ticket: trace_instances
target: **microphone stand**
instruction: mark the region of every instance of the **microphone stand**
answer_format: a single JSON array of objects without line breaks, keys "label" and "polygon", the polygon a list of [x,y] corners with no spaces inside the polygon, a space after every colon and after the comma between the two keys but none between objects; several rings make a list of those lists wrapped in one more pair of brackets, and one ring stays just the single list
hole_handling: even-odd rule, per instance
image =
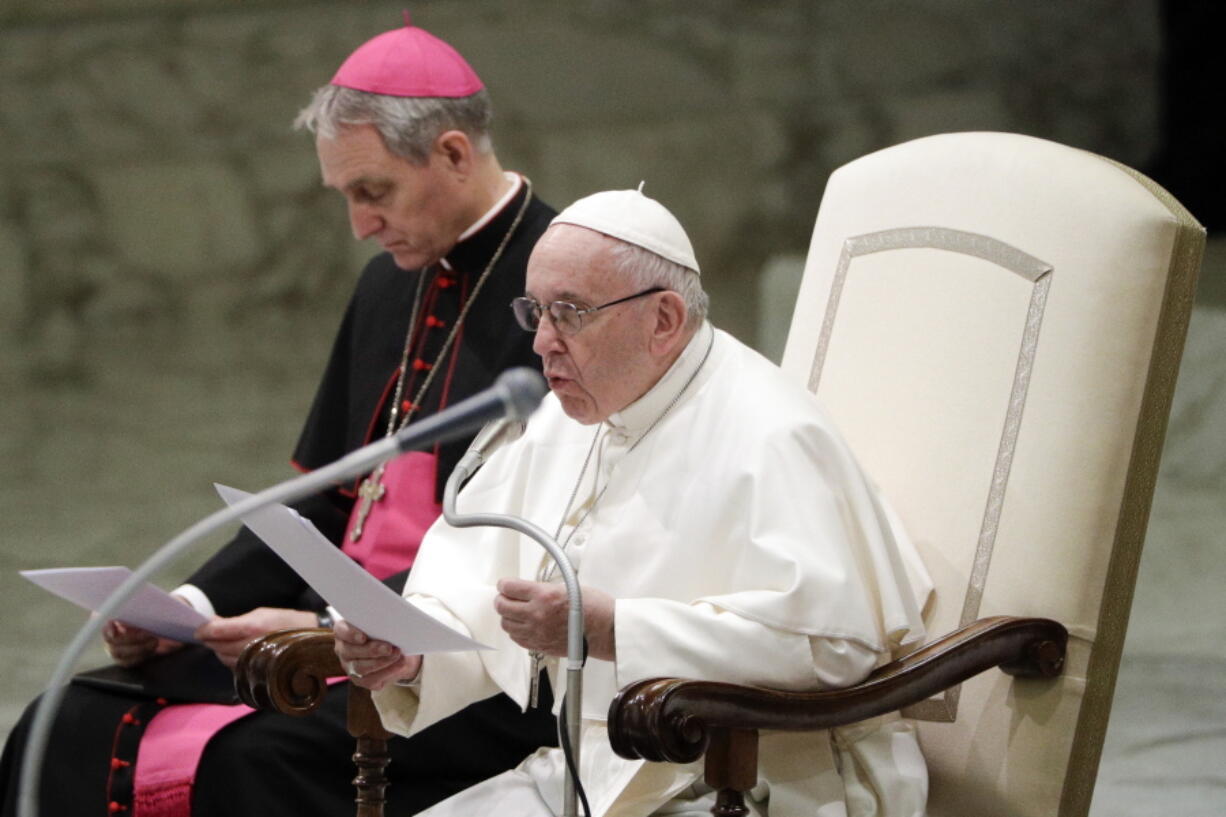
[{"label": "microphone stand", "polygon": [[567,736],[571,750],[571,758],[564,784],[563,817],[578,817],[576,780],[579,766],[582,689],[582,674],[584,663],[584,622],[580,587],[572,564],[554,539],[537,525],[518,517],[491,513],[459,514],[455,506],[458,490],[484,459],[482,452],[470,449],[456,466],[446,484],[443,499],[443,515],[447,523],[455,527],[491,526],[512,529],[536,541],[548,552],[557,565],[567,592],[569,606],[568,621],[566,686],[564,706]]}]

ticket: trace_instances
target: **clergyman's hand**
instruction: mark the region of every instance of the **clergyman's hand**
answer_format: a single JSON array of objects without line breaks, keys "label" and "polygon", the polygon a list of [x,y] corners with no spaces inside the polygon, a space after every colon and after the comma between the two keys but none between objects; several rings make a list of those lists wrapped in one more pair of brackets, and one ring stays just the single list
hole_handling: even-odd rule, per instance
[{"label": "clergyman's hand", "polygon": [[102,633],[105,649],[117,665],[124,667],[133,667],[156,655],[164,654],[182,648],[182,643],[159,637],[143,629],[115,620],[110,620],[104,626]]},{"label": "clergyman's hand", "polygon": [[372,638],[356,627],[343,620],[337,622],[334,628],[335,649],[344,669],[353,683],[373,691],[379,690],[391,683],[402,680],[411,680],[417,677],[421,666],[421,655],[405,655],[395,646],[387,642]]},{"label": "clergyman's hand", "polygon": [[[569,605],[564,585],[555,582],[545,583],[505,577],[497,583],[498,596],[494,599],[494,607],[501,619],[501,626],[518,645],[548,655],[564,657],[567,653],[567,636]],[[584,585],[581,590],[583,600],[584,622],[589,656],[603,660],[615,660],[614,618],[615,600],[606,593]]]},{"label": "clergyman's hand", "polygon": [[246,645],[255,639],[277,630],[308,628],[316,626],[317,618],[313,612],[278,608],[260,607],[235,617],[215,617],[198,628],[194,635],[218,656],[225,666],[233,668]]}]

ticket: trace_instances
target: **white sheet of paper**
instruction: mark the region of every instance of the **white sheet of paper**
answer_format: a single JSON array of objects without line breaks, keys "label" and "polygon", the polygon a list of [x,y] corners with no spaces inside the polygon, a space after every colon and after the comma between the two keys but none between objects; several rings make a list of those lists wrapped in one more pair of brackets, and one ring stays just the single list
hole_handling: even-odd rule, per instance
[{"label": "white sheet of paper", "polygon": [[[243,516],[241,520],[347,620],[371,636],[394,644],[407,654],[485,649],[490,648],[454,630],[418,609],[366,571],[322,535],[311,522],[284,505],[276,504]],[[226,503],[231,506],[251,495],[238,489],[216,484],[215,488]]]},{"label": "white sheet of paper", "polygon": [[[154,585],[146,583],[119,609],[114,618],[166,638],[188,643],[199,643],[192,636],[195,629],[208,620],[205,616]],[[51,592],[87,610],[97,612],[116,588],[133,574],[129,568],[120,566],[27,570],[19,572],[23,577]]]}]

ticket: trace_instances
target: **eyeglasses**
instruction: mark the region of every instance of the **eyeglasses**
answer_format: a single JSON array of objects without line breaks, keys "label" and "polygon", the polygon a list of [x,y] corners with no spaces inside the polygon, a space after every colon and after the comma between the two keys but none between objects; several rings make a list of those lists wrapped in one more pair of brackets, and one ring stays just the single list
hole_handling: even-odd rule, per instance
[{"label": "eyeglasses", "polygon": [[511,306],[517,322],[525,331],[534,332],[539,328],[542,316],[547,312],[555,328],[563,334],[574,335],[583,328],[583,316],[641,297],[667,290],[663,287],[656,286],[628,296],[594,307],[582,308],[565,301],[554,301],[546,305],[526,296],[513,299]]}]

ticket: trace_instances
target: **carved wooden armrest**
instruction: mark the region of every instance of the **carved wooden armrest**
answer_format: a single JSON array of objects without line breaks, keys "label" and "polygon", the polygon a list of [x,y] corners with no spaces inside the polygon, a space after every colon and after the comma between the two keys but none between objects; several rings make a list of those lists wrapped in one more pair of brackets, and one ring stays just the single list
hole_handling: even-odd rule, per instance
[{"label": "carved wooden armrest", "polygon": [[236,689],[241,700],[251,707],[300,716],[313,711],[322,704],[327,689],[326,678],[345,675],[334,650],[332,630],[320,628],[274,631],[252,642],[243,650],[235,669]]},{"label": "carved wooden armrest", "polygon": [[845,689],[809,693],[776,691],[723,683],[664,678],[636,682],[622,689],[610,705],[608,726],[614,751],[625,758],[682,763],[692,762],[706,753],[752,751],[756,768],[756,734],[759,729],[798,731],[818,730],[855,723],[917,703],[994,666],[1021,677],[1053,677],[1061,673],[1067,642],[1067,629],[1053,620],[1001,616],[981,619],[873,672],[864,682]]},{"label": "carved wooden armrest", "polygon": [[[242,701],[252,707],[299,716],[312,712],[323,703],[327,690],[327,679],[346,675],[334,650],[333,633],[328,628],[276,631],[253,641],[244,648],[235,669],[236,688]],[[384,728],[368,690],[351,684],[348,691],[347,728],[356,741],[353,759],[357,768],[357,775],[353,782],[356,790],[357,817],[383,817],[388,783],[386,769],[390,761],[387,743],[392,734]]]}]

